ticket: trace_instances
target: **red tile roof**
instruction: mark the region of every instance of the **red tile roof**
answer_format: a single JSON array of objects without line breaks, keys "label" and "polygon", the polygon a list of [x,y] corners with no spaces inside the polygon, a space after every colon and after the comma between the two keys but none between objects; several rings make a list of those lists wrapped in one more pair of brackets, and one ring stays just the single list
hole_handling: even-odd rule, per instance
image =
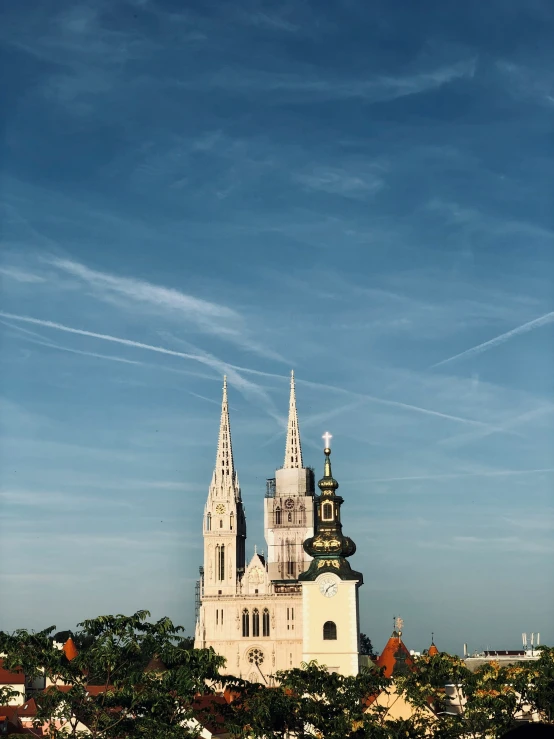
[{"label": "red tile roof", "polygon": [[10,684],[25,685],[25,677],[23,672],[13,672],[8,670],[3,667],[4,660],[0,658],[0,684],[7,685],[5,684]]},{"label": "red tile roof", "polygon": [[428,653],[429,656],[434,656],[440,653],[439,652],[439,651],[435,644],[434,645],[434,641],[429,648]]},{"label": "red tile roof", "polygon": [[36,703],[34,698],[29,699],[24,705],[18,707],[18,714],[20,717],[31,718],[35,716],[37,712],[37,708]]},{"label": "red tile roof", "polygon": [[[86,690],[90,696],[97,696],[105,692],[106,692],[106,686],[102,685],[98,686],[90,685],[85,686]],[[72,689],[73,685],[52,685],[48,686],[47,690],[57,689],[61,692],[68,692]],[[113,686],[108,686],[108,690],[114,690]]]},{"label": "red tile roof", "polygon": [[400,652],[405,658],[406,665],[411,666],[413,662],[409,652],[398,633],[394,631],[387,643],[383,651],[375,661],[377,666],[384,669],[384,673],[386,677],[392,677],[397,660],[396,655]]},{"label": "red tile roof", "polygon": [[222,706],[230,702],[227,695],[203,695],[201,696],[196,696],[192,706],[195,719],[213,735],[225,734],[229,732],[224,726],[224,719],[217,707]]}]

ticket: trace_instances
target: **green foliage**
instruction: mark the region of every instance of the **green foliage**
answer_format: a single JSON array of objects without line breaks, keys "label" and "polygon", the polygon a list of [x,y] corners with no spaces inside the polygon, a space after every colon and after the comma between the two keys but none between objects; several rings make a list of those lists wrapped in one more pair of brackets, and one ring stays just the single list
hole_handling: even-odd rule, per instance
[{"label": "green foliage", "polygon": [[376,655],[374,653],[372,643],[368,636],[364,633],[360,633],[360,654],[368,656],[371,658],[375,658]]},{"label": "green foliage", "polygon": [[[398,680],[399,687],[410,701],[416,705],[432,704],[441,720],[435,731],[439,737],[469,737],[495,739],[518,725],[518,721],[529,719],[534,712],[544,721],[551,722],[554,709],[554,649],[544,647],[540,659],[535,662],[522,662],[503,666],[496,662],[487,663],[471,672],[459,658],[442,653],[431,657],[425,656],[415,660],[414,671]],[[452,713],[454,700],[461,707],[459,715],[444,715],[446,711]],[[443,687],[449,684],[454,697],[450,700],[445,694]]]},{"label": "green foliage", "polygon": [[[198,726],[192,718],[226,729],[234,739],[361,739],[466,739],[497,739],[513,726],[523,710],[537,711],[544,721],[551,721],[554,714],[554,649],[542,646],[540,660],[506,666],[491,662],[470,673],[462,660],[443,653],[414,659],[412,667],[392,681],[376,668],[365,669],[357,676],[343,676],[313,662],[275,674],[273,687],[219,675],[225,661],[212,650],[194,650],[192,640],[182,635],[183,629],[165,618],[151,624],[148,611],[140,611],[131,616],[114,615],[83,621],[75,633],[57,632],[55,641],[64,641],[71,634],[79,654],[70,662],[62,651],[53,646],[55,626],[33,634],[22,629],[10,634],[0,632],[0,651],[6,654],[4,662],[6,669],[22,669],[28,679],[44,674],[55,685],[37,697],[37,726],[55,719],[64,723],[63,731],[52,725],[50,738],[86,736],[79,729],[88,727],[86,737],[108,739],[185,739],[198,736]],[[392,719],[388,706],[403,696],[415,709],[409,719]],[[448,683],[462,708],[459,715],[452,715],[452,702],[444,692]],[[215,693],[227,687],[234,699],[229,703]],[[14,693],[2,688],[0,702],[7,702]],[[371,650],[371,643],[365,636],[364,645]]]},{"label": "green foliage", "polygon": [[[79,736],[78,721],[87,726],[93,738],[120,739],[131,737],[154,739],[195,736],[197,732],[186,730],[182,724],[193,717],[192,703],[195,695],[213,692],[215,685],[220,683],[219,671],[225,661],[211,650],[190,650],[190,641],[181,636],[182,629],[166,618],[154,623],[147,623],[148,611],[140,611],[131,616],[104,616],[82,622],[73,638],[80,649],[77,657],[69,662],[63,652],[53,646],[51,636],[55,626],[34,634],[21,629],[12,634],[0,633],[0,652],[6,652],[5,665],[10,670],[20,665],[27,677],[35,677],[43,673],[57,686],[50,688],[38,697],[37,725],[57,718],[68,722],[63,731],[53,730],[52,739],[59,736]],[[144,671],[154,655],[167,667],[163,672]],[[90,685],[103,686],[102,693],[88,689]],[[64,686],[72,686],[68,692],[58,689]]]}]

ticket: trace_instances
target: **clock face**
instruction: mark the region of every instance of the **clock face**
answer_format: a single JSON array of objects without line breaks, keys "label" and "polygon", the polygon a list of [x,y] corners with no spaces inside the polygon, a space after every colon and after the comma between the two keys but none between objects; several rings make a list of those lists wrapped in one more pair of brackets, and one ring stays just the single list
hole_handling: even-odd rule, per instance
[{"label": "clock face", "polygon": [[321,593],[326,597],[333,597],[338,591],[338,583],[333,579],[329,578],[325,578],[320,581],[319,588]]},{"label": "clock face", "polygon": [[289,509],[289,510],[293,508],[294,507],[294,503],[293,499],[290,498],[285,501],[285,508]]},{"label": "clock face", "polygon": [[222,514],[225,513],[225,505],[221,503],[219,503],[216,507],[216,511],[218,514]]}]

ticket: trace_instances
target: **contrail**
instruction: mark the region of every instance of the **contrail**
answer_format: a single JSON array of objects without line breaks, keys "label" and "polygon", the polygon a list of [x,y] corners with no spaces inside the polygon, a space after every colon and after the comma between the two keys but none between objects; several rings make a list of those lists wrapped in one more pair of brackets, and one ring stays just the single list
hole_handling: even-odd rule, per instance
[{"label": "contrail", "polygon": [[455,479],[471,477],[496,477],[520,475],[530,475],[554,472],[554,468],[540,468],[542,469],[507,470],[498,470],[463,473],[452,473],[429,475],[399,477],[377,478],[371,478],[364,480],[346,481],[351,484],[379,483],[386,482],[394,482],[449,479]]},{"label": "contrail", "polygon": [[511,330],[492,339],[432,365],[430,369],[438,367],[454,361],[466,356],[471,356],[485,351],[508,340],[514,336],[532,331],[534,329],[552,322],[554,322],[554,310],[548,313]]},{"label": "contrail", "polygon": [[4,312],[0,310],[0,317],[6,319],[13,320],[54,329],[78,335],[85,336],[106,341],[162,354],[196,361],[218,371],[226,370],[230,380],[243,394],[250,393],[264,402],[266,412],[279,423],[280,419],[276,417],[271,401],[263,389],[254,383],[242,377],[234,366],[209,355],[186,353],[115,336],[75,328],[62,324],[46,320]]},{"label": "contrail", "polygon": [[156,352],[168,355],[194,360],[211,366],[215,363],[209,361],[206,357],[176,351],[114,336],[78,329],[50,321],[8,313],[0,311],[0,316],[7,319],[20,321],[79,335],[86,336],[124,345]]}]

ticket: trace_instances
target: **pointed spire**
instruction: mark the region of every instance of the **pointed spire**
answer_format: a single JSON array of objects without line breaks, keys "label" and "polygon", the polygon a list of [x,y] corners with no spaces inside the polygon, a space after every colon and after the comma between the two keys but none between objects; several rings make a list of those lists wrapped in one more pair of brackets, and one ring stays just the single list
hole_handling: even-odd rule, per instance
[{"label": "pointed spire", "polygon": [[285,455],[283,469],[299,468],[303,468],[303,463],[296,402],[294,375],[294,371],[291,371],[290,391],[289,412],[287,431]]},{"label": "pointed spire", "polygon": [[232,448],[230,424],[227,394],[227,377],[224,376],[222,407],[219,433],[216,463],[214,473],[214,477],[224,483],[231,484],[235,479],[235,472]]}]

